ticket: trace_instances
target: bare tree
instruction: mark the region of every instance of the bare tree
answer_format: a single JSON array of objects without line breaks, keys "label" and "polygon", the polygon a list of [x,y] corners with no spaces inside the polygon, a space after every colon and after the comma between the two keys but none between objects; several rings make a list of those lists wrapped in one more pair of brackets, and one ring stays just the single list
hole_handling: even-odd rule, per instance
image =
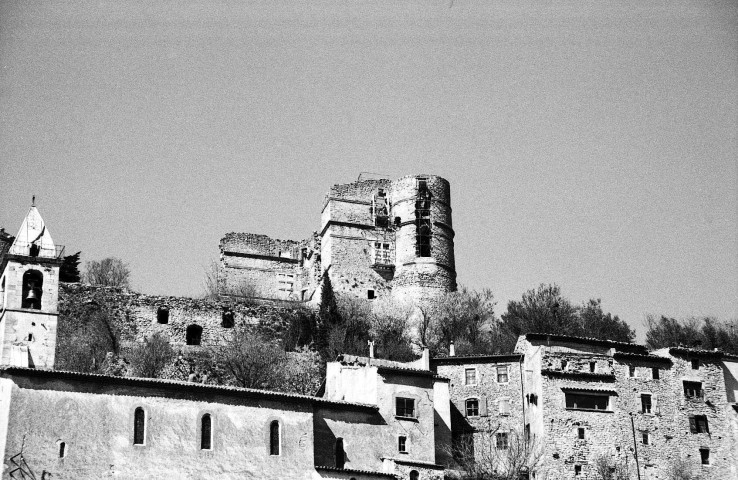
[{"label": "bare tree", "polygon": [[108,308],[95,302],[83,304],[64,312],[58,324],[56,351],[56,368],[62,370],[99,373],[104,367],[105,360],[111,352],[116,357],[120,349],[120,333],[112,314]]},{"label": "bare tree", "polygon": [[692,480],[697,477],[693,474],[693,467],[687,459],[678,455],[670,461],[666,472],[668,480]]},{"label": "bare tree", "polygon": [[216,300],[224,296],[228,296],[247,299],[252,298],[259,297],[261,293],[260,289],[253,281],[249,281],[244,279],[239,281],[227,282],[220,269],[219,261],[213,259],[204,267],[204,271],[203,290],[204,288],[203,298],[208,299]]},{"label": "bare tree", "polygon": [[121,287],[130,287],[130,271],[127,264],[115,257],[110,257],[99,261],[90,261],[86,263],[84,277],[84,281],[93,285]]},{"label": "bare tree", "polygon": [[263,337],[242,326],[235,329],[232,339],[226,341],[222,347],[215,347],[225,370],[232,377],[231,382],[237,386],[248,388],[275,388],[281,383],[281,366],[284,361],[285,354],[278,342]]},{"label": "bare tree", "polygon": [[609,457],[603,455],[596,458],[594,465],[595,475],[598,480],[630,480],[626,466]]},{"label": "bare tree", "polygon": [[319,389],[323,379],[323,369],[320,354],[305,347],[300,347],[296,351],[287,353],[281,368],[281,381],[277,389],[282,391],[307,395],[312,395]]},{"label": "bare tree", "polygon": [[152,335],[142,343],[137,345],[130,353],[129,357],[134,374],[139,377],[154,378],[158,377],[164,368],[170,363],[174,356],[174,352],[167,338],[162,333],[158,332]]}]

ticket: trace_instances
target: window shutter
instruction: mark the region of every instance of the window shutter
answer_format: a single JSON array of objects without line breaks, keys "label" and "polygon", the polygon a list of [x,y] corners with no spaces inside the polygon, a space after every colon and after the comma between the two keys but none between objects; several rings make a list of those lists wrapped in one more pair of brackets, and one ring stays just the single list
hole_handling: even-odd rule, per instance
[{"label": "window shutter", "polygon": [[689,418],[690,428],[690,432],[693,433],[697,433],[697,429],[695,417],[694,416],[690,416]]},{"label": "window shutter", "polygon": [[479,407],[480,413],[479,411],[480,416],[488,416],[487,400],[487,396],[484,396],[479,399]]}]

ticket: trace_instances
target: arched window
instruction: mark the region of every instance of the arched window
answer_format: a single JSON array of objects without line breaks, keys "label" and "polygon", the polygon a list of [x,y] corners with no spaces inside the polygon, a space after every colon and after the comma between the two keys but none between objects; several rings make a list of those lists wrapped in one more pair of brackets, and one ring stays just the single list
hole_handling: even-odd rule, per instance
[{"label": "arched window", "polygon": [[186,334],[186,345],[201,345],[202,330],[203,330],[201,326],[194,324],[187,327]]},{"label": "arched window", "polygon": [[144,409],[140,407],[137,407],[134,413],[134,439],[133,441],[134,445],[145,445],[145,431],[146,417]]},{"label": "arched window", "polygon": [[60,442],[59,445],[59,458],[64,458],[66,455],[66,443],[64,442]]},{"label": "arched window", "polygon": [[336,468],[343,469],[345,464],[345,455],[343,439],[337,437],[335,445],[335,456]]},{"label": "arched window", "polygon": [[270,423],[270,438],[269,436],[270,444],[270,455],[280,455],[281,446],[280,431],[280,426],[279,421],[275,420]]},{"label": "arched window", "polygon": [[169,318],[169,308],[166,306],[160,306],[157,310],[157,323],[162,324],[168,324]]},{"label": "arched window", "polygon": [[419,472],[416,470],[411,470],[409,478],[411,479],[409,480],[419,480],[420,476]]},{"label": "arched window", "polygon": [[234,313],[232,310],[228,309],[229,310],[224,310],[222,314],[222,321],[221,326],[224,328],[232,328],[234,325]]},{"label": "arched window", "polygon": [[201,419],[201,450],[212,450],[212,420],[210,414],[204,414]]},{"label": "arched window", "polygon": [[29,270],[24,273],[22,281],[22,308],[36,309],[41,310],[41,299],[43,291],[43,275],[41,271],[35,270]]}]

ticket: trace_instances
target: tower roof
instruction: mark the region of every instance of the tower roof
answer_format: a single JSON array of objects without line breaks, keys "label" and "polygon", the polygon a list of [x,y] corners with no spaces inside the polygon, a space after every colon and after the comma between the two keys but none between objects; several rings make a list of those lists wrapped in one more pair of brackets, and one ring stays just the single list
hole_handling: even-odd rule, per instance
[{"label": "tower roof", "polygon": [[38,257],[53,258],[57,257],[56,247],[48,230],[42,218],[35,205],[32,205],[28,212],[14,241],[8,253],[12,255],[34,256]]}]

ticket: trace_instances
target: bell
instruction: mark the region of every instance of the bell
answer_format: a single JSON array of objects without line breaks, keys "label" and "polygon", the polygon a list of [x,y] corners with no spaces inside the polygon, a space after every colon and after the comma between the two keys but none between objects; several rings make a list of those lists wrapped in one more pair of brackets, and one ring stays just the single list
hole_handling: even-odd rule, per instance
[{"label": "bell", "polygon": [[26,300],[36,300],[38,299],[38,295],[36,293],[35,289],[31,289],[28,294],[26,298]]}]

